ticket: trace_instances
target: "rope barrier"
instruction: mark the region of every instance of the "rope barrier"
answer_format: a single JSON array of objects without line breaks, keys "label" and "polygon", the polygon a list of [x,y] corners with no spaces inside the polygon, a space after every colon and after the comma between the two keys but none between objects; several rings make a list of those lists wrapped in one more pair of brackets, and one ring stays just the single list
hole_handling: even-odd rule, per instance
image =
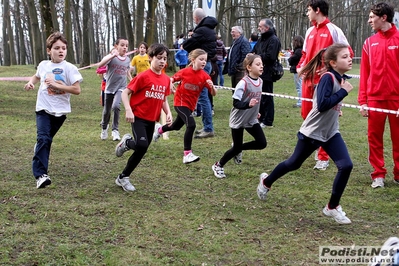
[{"label": "rope barrier", "polygon": [[[396,117],[399,117],[399,109],[395,111],[396,110],[391,110],[387,109],[370,107],[363,107],[359,105],[349,104],[342,103],[342,106],[345,107],[357,109],[362,110],[372,111],[385,113],[392,114],[396,115]],[[298,97],[280,94],[262,92],[262,95],[265,95],[275,97],[290,99],[313,102],[313,99]],[[221,86],[214,86],[216,87],[214,88],[234,91],[234,88],[227,87]]]}]

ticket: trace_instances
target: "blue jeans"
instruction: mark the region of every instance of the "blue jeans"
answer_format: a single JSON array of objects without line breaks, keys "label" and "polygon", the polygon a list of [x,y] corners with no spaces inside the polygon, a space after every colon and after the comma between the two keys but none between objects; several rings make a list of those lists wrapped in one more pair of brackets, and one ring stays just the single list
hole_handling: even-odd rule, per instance
[{"label": "blue jeans", "polygon": [[[208,96],[208,90],[205,86],[202,90],[198,100],[198,104],[201,106],[202,116],[202,120],[205,132],[212,132],[214,131],[213,127],[212,114],[212,109],[209,97]],[[212,69],[211,63],[208,61],[204,69],[206,73],[210,74]]]},{"label": "blue jeans", "polygon": [[48,114],[43,110],[36,113],[37,135],[37,141],[35,146],[34,155],[32,162],[32,168],[34,177],[37,178],[44,174],[48,174],[48,164],[51,146],[52,144],[53,138],[60,128],[66,119],[66,115],[58,117]]},{"label": "blue jeans", "polygon": [[[294,73],[294,84],[295,84],[298,97],[301,98],[302,86],[302,78],[297,74],[299,73]],[[299,98],[296,105],[298,106],[301,106],[301,101]]]},{"label": "blue jeans", "polygon": [[219,84],[220,86],[224,86],[224,77],[222,73],[223,69],[223,61],[217,61],[218,70],[219,74],[218,73],[219,77]]}]

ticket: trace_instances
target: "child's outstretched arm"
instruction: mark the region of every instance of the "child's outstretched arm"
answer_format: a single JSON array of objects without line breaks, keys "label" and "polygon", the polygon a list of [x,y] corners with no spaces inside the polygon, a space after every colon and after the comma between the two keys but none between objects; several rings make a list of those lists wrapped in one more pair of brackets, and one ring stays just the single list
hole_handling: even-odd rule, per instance
[{"label": "child's outstretched arm", "polygon": [[99,67],[101,67],[105,65],[112,59],[118,55],[118,53],[116,49],[114,49],[111,53],[103,57],[103,58],[100,62],[96,64]]},{"label": "child's outstretched arm", "polygon": [[132,110],[130,104],[130,96],[132,93],[131,89],[125,88],[121,94],[122,102],[124,106],[126,114],[125,113],[126,121],[130,123],[134,123],[135,118]]},{"label": "child's outstretched arm", "polygon": [[40,77],[39,79],[36,75],[33,75],[28,82],[28,83],[25,84],[24,89],[27,90],[32,90],[34,89],[34,85],[40,81]]}]

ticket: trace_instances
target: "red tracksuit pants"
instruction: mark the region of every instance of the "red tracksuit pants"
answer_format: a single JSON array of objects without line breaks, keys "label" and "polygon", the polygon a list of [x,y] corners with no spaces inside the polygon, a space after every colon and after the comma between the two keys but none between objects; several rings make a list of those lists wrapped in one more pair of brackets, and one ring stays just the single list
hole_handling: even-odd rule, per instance
[{"label": "red tracksuit pants", "polygon": [[[371,174],[372,179],[380,177],[385,178],[387,171],[385,167],[384,158],[383,136],[387,118],[388,118],[392,145],[392,150],[394,166],[393,172],[395,180],[399,180],[399,117],[393,114],[389,114],[375,111],[368,111],[368,131],[369,153],[369,161],[374,170]],[[392,110],[399,110],[399,101],[368,101],[368,107],[380,108]]]}]

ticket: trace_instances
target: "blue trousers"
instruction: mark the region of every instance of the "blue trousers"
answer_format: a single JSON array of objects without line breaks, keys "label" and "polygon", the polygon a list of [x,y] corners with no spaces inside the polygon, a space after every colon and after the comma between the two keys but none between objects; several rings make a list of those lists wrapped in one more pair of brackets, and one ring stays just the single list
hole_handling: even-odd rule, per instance
[{"label": "blue trousers", "polygon": [[275,181],[286,174],[299,168],[308,157],[317,149],[321,147],[325,150],[337,166],[338,170],[334,180],[329,205],[330,208],[334,208],[338,206],[341,197],[344,191],[351,172],[353,167],[353,165],[346,146],[340,133],[335,134],[332,138],[325,142],[318,141],[307,137],[300,132],[296,135],[298,136],[298,141],[292,156],[279,164],[264,181],[264,185],[270,188]]},{"label": "blue trousers", "polygon": [[[208,96],[208,89],[204,87],[202,90],[198,100],[198,104],[201,106],[202,116],[202,120],[205,132],[212,132],[214,131],[213,127],[212,114],[212,109],[209,97]],[[211,63],[208,61],[204,69],[204,71],[210,74],[212,69]]]},{"label": "blue trousers", "polygon": [[34,177],[37,178],[44,174],[48,174],[48,165],[51,147],[53,138],[63,124],[67,116],[65,115],[58,117],[49,114],[43,110],[36,113],[37,137],[37,141],[35,146],[34,155],[32,162],[32,168]]}]

